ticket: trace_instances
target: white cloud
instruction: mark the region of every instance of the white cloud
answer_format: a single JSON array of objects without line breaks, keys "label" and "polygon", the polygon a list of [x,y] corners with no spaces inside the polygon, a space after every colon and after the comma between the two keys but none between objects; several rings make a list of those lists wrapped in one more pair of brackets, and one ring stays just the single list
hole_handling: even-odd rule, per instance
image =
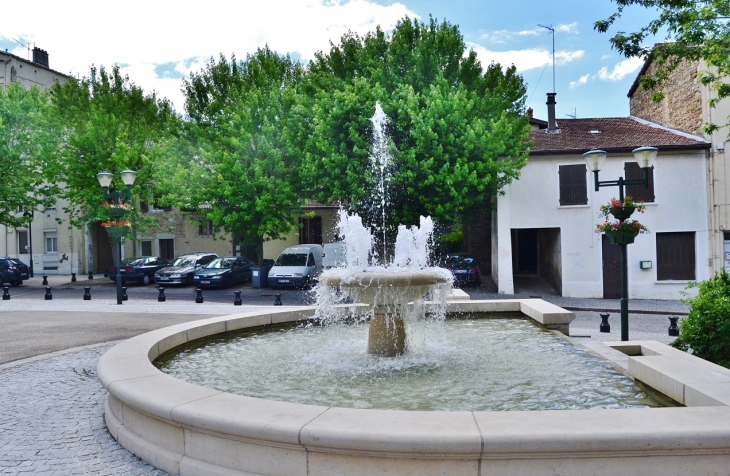
[{"label": "white cloud", "polygon": [[587,75],[582,76],[576,81],[571,81],[568,86],[572,89],[587,84],[588,79],[590,76],[590,74],[585,74]]},{"label": "white cloud", "polygon": [[[330,40],[336,43],[348,31],[364,34],[379,25],[388,32],[402,17],[419,18],[401,2],[383,6],[371,0],[242,0],[238,1],[210,0],[203,3],[191,0],[127,0],[122,7],[111,10],[92,0],[77,0],[71,3],[48,0],[37,0],[33,7],[40,15],[16,14],[12,22],[3,25],[2,37],[22,39],[48,51],[51,68],[68,74],[87,75],[91,64],[110,66],[115,63],[125,65],[125,70],[137,84],[164,94],[179,88],[179,79],[161,78],[154,72],[154,65],[173,64],[175,71],[185,76],[201,67],[212,57],[234,53],[240,58],[267,44],[273,51],[296,54],[304,60],[311,59],[317,50],[328,50]],[[27,57],[26,48],[18,47],[13,52],[19,56]],[[179,109],[178,99],[172,97]]]},{"label": "white cloud", "polygon": [[[481,35],[480,40],[488,40],[493,43],[503,44],[515,39],[517,37],[535,37],[544,34],[550,34],[549,30],[540,26],[533,27],[535,28],[517,31],[503,30],[497,30],[491,33],[486,32]],[[556,32],[572,34],[579,34],[577,21],[569,24],[564,24],[553,26]]]},{"label": "white cloud", "polygon": [[637,71],[641,68],[644,62],[640,57],[633,57],[624,60],[614,66],[613,70],[609,72],[607,67],[602,67],[595,76],[600,79],[606,81],[611,81],[613,82],[622,80],[624,77]]},{"label": "white cloud", "polygon": [[[522,72],[532,69],[544,67],[548,63],[552,62],[552,56],[551,52],[545,49],[529,49],[497,52],[488,50],[480,45],[474,44],[468,44],[468,47],[473,49],[484,66],[492,62],[497,62],[504,66],[509,66],[514,64],[518,72]],[[578,50],[574,51],[556,51],[555,55],[556,65],[563,65],[581,58],[585,55],[583,50]]]}]

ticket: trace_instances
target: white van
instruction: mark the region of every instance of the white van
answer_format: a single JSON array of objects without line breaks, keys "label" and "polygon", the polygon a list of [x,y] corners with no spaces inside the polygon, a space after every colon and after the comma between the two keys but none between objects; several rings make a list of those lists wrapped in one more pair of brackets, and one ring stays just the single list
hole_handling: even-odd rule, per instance
[{"label": "white van", "polygon": [[347,265],[346,258],[346,247],[345,242],[341,241],[336,242],[326,243],[323,246],[323,256],[322,261],[323,269],[326,270],[338,267],[344,267]]},{"label": "white van", "polygon": [[322,259],[323,249],[322,245],[304,244],[286,248],[281,254],[275,262],[268,275],[268,283],[272,288],[281,287],[303,287],[311,285],[317,281],[322,270]]}]

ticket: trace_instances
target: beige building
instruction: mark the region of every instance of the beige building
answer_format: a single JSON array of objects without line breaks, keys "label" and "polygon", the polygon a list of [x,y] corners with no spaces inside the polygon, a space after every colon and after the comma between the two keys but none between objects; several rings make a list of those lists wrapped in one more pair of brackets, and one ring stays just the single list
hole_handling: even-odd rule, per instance
[{"label": "beige building", "polygon": [[647,91],[639,85],[639,78],[646,73],[652,73],[656,66],[648,62],[642,68],[628,93],[630,101],[630,114],[635,117],[657,123],[670,128],[704,137],[712,146],[707,152],[706,173],[708,201],[709,245],[710,252],[709,267],[715,271],[725,268],[730,271],[730,168],[726,161],[725,147],[728,141],[729,130],[725,125],[712,134],[707,134],[702,130],[705,123],[723,125],[727,122],[730,111],[730,99],[721,100],[715,107],[710,107],[710,100],[717,96],[714,91],[700,82],[700,72],[708,69],[706,64],[695,61],[686,61],[672,72],[662,91],[666,98],[660,103],[653,102],[651,98],[653,91]]}]

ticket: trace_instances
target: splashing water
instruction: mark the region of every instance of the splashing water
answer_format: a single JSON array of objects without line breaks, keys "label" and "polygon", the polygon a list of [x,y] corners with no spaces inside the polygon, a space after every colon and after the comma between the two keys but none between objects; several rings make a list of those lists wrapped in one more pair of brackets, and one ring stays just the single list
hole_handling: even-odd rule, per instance
[{"label": "splashing water", "polygon": [[386,253],[386,213],[387,195],[388,167],[391,161],[390,142],[386,129],[388,122],[388,118],[385,114],[379,102],[376,101],[375,112],[371,120],[373,127],[371,157],[371,167],[373,171],[378,173],[378,182],[376,188],[375,195],[374,212],[380,211],[382,223],[383,247],[383,257]]}]

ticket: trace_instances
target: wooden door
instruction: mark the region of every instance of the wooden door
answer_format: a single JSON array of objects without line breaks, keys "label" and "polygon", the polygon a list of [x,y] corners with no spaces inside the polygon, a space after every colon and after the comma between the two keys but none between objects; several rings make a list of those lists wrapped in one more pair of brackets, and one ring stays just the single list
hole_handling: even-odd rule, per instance
[{"label": "wooden door", "polygon": [[607,236],[603,233],[602,238],[602,251],[603,273],[603,299],[621,299],[621,253],[620,246],[611,244]]},{"label": "wooden door", "polygon": [[93,226],[95,237],[94,270],[100,272],[108,269],[114,265],[114,256],[112,248],[111,239],[108,234],[105,227],[102,227],[100,223],[96,222]]}]

